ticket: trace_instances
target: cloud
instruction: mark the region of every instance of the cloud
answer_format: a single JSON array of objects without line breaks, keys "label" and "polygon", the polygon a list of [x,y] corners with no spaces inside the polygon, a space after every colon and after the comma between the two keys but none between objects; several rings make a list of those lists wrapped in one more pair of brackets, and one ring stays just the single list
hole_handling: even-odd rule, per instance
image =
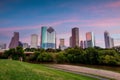
[{"label": "cloud", "polygon": [[120,18],[105,18],[101,19],[95,19],[94,21],[94,19],[83,21],[83,23],[79,25],[82,26],[87,26],[100,27],[100,28],[105,27],[111,27],[120,26],[120,22],[119,24],[120,20]]},{"label": "cloud", "polygon": [[50,26],[54,27],[65,23],[75,22],[79,22],[79,20],[75,19],[69,19],[65,20],[57,21],[51,23],[39,24],[40,25],[30,26],[21,26],[11,27],[5,28],[7,27],[2,28],[4,27],[0,28],[0,32],[9,31],[17,31],[24,30],[37,29],[41,28],[43,26]]},{"label": "cloud", "polygon": [[106,6],[106,7],[115,8],[120,8],[120,1],[115,1],[117,2],[108,3]]}]

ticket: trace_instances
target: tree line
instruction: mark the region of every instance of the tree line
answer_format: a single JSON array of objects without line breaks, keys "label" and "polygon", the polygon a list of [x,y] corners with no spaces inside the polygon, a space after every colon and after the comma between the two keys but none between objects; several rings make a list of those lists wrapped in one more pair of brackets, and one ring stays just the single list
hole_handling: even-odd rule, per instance
[{"label": "tree line", "polygon": [[[115,48],[111,49],[104,49],[97,47],[93,48],[89,48],[83,49],[79,47],[72,48],[68,48],[62,51],[59,49],[48,49],[46,50],[42,49],[28,48],[24,50],[22,49],[24,48],[18,47],[17,48],[11,49],[8,50],[4,52],[4,54],[0,57],[3,58],[7,58],[16,60],[20,60],[22,57],[23,61],[33,62],[44,63],[48,62],[46,63],[65,63],[80,64],[84,64],[101,65],[120,65],[120,54],[119,50],[113,49]],[[29,56],[26,56],[24,53],[24,51],[30,51],[35,53]]]}]

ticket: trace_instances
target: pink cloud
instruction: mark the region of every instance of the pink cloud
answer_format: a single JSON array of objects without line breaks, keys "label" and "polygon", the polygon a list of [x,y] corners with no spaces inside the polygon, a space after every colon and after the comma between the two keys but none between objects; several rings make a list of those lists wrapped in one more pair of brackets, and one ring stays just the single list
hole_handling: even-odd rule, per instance
[{"label": "pink cloud", "polygon": [[45,24],[43,24],[32,26],[20,26],[12,27],[4,28],[0,28],[0,32],[9,31],[23,30],[37,29],[42,27],[43,26],[50,26],[54,27],[60,25],[64,23],[75,22],[79,22],[79,20],[75,19],[70,19],[66,20],[58,21],[54,22]]},{"label": "pink cloud", "polygon": [[106,7],[116,8],[120,7],[120,1],[115,1],[117,2],[113,2],[106,5]]},{"label": "pink cloud", "polygon": [[111,27],[120,26],[120,22],[119,24],[120,20],[120,18],[103,18],[105,19],[92,20],[88,20],[83,23],[85,24],[80,24],[80,26],[87,26],[100,27]]}]

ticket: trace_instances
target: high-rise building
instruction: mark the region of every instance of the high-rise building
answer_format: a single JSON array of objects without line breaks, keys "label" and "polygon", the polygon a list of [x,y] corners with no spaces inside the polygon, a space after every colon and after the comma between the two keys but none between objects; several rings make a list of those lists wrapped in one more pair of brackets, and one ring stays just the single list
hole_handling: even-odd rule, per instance
[{"label": "high-rise building", "polygon": [[19,32],[14,32],[14,36],[13,36],[9,45],[9,48],[17,48],[15,47],[19,46]]},{"label": "high-rise building", "polygon": [[69,46],[72,47],[72,35],[69,40]]},{"label": "high-rise building", "polygon": [[86,36],[87,48],[90,47],[94,47],[95,45],[95,37],[93,32],[88,32],[87,31]]},{"label": "high-rise building", "polygon": [[72,47],[80,46],[79,45],[79,28],[75,27],[76,28],[72,28]]},{"label": "high-rise building", "polygon": [[56,34],[55,30],[51,27],[47,28],[48,27],[42,27],[41,30],[41,48],[47,49],[50,48],[55,49],[56,47]]},{"label": "high-rise building", "polygon": [[59,47],[62,51],[63,50],[66,48],[64,43],[65,43],[63,38],[61,38],[60,41]]},{"label": "high-rise building", "polygon": [[105,31],[104,34],[105,47],[106,48],[110,48],[114,47],[114,39],[110,37],[110,36],[109,32]]},{"label": "high-rise building", "polygon": [[87,48],[87,43],[88,42],[84,41],[84,48]]},{"label": "high-rise building", "polygon": [[42,27],[41,28],[41,48],[46,49],[47,49],[47,28],[48,27],[44,26]]},{"label": "high-rise building", "polygon": [[83,50],[84,48],[84,41],[81,40],[80,42],[80,46]]},{"label": "high-rise building", "polygon": [[114,47],[114,39],[112,38],[110,38],[110,46],[111,48]]},{"label": "high-rise building", "polygon": [[50,26],[47,30],[47,48],[57,49],[56,48],[56,34],[55,30],[51,27]]},{"label": "high-rise building", "polygon": [[60,43],[59,46],[64,46],[64,39],[60,39]]},{"label": "high-rise building", "polygon": [[36,34],[32,34],[31,37],[31,48],[37,48],[38,44],[38,35]]}]

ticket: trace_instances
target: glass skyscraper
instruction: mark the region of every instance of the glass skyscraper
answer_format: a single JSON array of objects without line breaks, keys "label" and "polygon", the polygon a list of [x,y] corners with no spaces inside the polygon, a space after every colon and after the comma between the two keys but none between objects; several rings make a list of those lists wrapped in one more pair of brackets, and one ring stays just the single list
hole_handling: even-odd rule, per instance
[{"label": "glass skyscraper", "polygon": [[110,37],[109,33],[106,31],[104,33],[105,47],[106,48],[110,48],[114,47],[114,39]]},{"label": "glass skyscraper", "polygon": [[95,45],[95,37],[93,32],[88,32],[86,33],[86,37],[87,47],[86,45],[87,49],[89,47],[94,47]]},{"label": "glass skyscraper", "polygon": [[51,27],[50,26],[47,30],[47,48],[50,48],[55,49],[56,47],[56,37],[54,29]]},{"label": "glass skyscraper", "polygon": [[41,30],[41,48],[48,49],[48,48],[55,49],[56,47],[56,34],[55,30],[51,27],[47,28],[48,27],[42,27]]},{"label": "glass skyscraper", "polygon": [[48,27],[44,26],[42,27],[41,28],[41,48],[46,49],[47,49],[47,28]]}]

